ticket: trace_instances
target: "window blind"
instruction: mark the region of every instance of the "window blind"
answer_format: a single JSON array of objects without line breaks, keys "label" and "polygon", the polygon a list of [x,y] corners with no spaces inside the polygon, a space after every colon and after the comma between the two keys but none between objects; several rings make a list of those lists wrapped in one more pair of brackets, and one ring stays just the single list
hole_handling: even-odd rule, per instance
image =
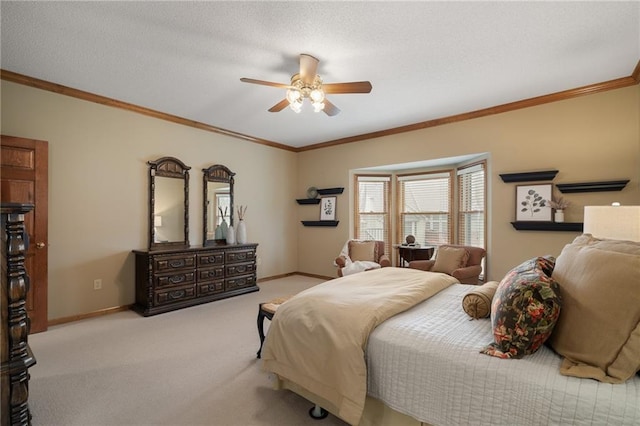
[{"label": "window blind", "polygon": [[437,245],[451,243],[451,206],[452,174],[440,172],[429,174],[398,176],[398,190],[400,202],[399,233],[399,239],[403,241],[409,233],[416,238],[416,243],[423,245]]},{"label": "window blind", "polygon": [[[458,229],[457,238],[458,244],[486,248],[485,243],[485,226],[486,220],[485,216],[486,206],[486,177],[485,168],[486,162],[477,164],[466,167],[461,167],[458,171]],[[485,259],[483,259],[482,264],[483,270],[479,279],[484,279],[486,270]]]},{"label": "window blind", "polygon": [[458,212],[458,234],[457,243],[464,245],[468,245],[480,247],[485,247],[485,206],[486,202],[485,191],[485,163],[481,163],[465,167],[461,167],[458,171],[458,199],[459,203]]},{"label": "window blind", "polygon": [[390,222],[389,216],[390,202],[390,183],[391,177],[387,175],[382,176],[378,175],[375,176],[355,175],[356,192],[357,196],[355,202],[355,238],[365,240],[375,240],[384,241],[385,245],[385,253],[391,257]]}]

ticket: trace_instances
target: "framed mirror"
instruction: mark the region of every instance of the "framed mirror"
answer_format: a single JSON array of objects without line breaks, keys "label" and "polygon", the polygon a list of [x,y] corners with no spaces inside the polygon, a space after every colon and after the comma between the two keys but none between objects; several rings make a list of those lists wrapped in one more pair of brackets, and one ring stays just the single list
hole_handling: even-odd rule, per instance
[{"label": "framed mirror", "polygon": [[188,192],[189,184],[189,167],[176,158],[172,157],[163,157],[153,161],[148,161],[149,173],[149,249],[155,249],[181,247],[189,247],[188,215],[189,207],[189,200]]},{"label": "framed mirror", "polygon": [[207,245],[222,244],[226,242],[226,227],[233,224],[234,198],[234,173],[229,169],[222,165],[214,165],[203,170],[203,245]]}]

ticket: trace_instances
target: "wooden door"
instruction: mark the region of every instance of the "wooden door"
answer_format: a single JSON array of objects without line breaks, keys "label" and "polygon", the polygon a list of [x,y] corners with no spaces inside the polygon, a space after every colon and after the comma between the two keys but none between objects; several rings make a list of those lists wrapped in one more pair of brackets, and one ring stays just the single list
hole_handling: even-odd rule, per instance
[{"label": "wooden door", "polygon": [[48,142],[2,135],[0,147],[0,201],[5,202],[29,203],[34,204],[34,210],[25,215],[25,225],[29,238],[29,246],[25,256],[25,265],[30,281],[30,287],[27,297],[27,309],[31,323],[30,333],[45,331],[48,325],[48,282],[47,278],[48,258]]}]

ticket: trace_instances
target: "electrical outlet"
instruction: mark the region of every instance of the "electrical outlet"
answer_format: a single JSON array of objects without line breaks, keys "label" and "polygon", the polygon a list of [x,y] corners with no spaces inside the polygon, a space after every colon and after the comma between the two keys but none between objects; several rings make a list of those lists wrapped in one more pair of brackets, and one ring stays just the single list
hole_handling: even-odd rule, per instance
[{"label": "electrical outlet", "polygon": [[260,266],[262,264],[262,260],[259,256],[257,259],[257,265]]},{"label": "electrical outlet", "polygon": [[100,279],[95,279],[93,283],[93,286],[94,290],[100,290],[102,287],[102,280]]}]

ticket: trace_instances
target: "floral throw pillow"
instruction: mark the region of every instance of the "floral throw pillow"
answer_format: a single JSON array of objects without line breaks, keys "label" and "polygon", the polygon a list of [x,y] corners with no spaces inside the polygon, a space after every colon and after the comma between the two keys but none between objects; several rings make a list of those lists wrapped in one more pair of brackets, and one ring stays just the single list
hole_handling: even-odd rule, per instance
[{"label": "floral throw pillow", "polygon": [[482,353],[501,358],[519,358],[533,353],[548,339],[551,334],[560,314],[561,300],[557,283],[551,277],[556,260],[550,256],[531,259],[512,269],[501,281],[492,302],[491,317],[494,342],[483,348]]}]

